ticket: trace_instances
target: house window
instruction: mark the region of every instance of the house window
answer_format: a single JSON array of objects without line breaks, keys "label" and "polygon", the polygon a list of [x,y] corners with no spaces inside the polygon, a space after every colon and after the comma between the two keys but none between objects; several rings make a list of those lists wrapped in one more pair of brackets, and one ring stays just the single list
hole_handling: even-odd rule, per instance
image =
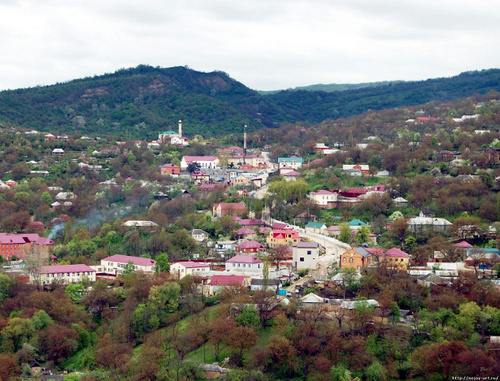
[{"label": "house window", "polygon": [[349,262],[352,263],[353,263],[353,258],[350,258]]},{"label": "house window", "polygon": [[300,262],[304,262],[304,257],[300,257]]},{"label": "house window", "polygon": [[309,249],[307,252],[308,255],[311,255],[312,253],[311,249],[310,251]]},{"label": "house window", "polygon": [[344,263],[348,260],[344,257],[343,260]]}]

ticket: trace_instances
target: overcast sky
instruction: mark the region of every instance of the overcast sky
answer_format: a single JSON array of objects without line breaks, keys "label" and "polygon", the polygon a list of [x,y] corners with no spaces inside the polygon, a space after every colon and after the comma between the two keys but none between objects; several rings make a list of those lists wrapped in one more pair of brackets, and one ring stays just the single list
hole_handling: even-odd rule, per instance
[{"label": "overcast sky", "polygon": [[107,73],[141,64],[165,67],[184,65],[199,71],[221,70],[250,88],[262,90],[281,89],[320,83],[354,83],[387,80],[415,80],[456,75],[464,71],[500,67],[500,0],[209,0],[18,0],[0,0],[0,90],[51,84],[68,80]]}]

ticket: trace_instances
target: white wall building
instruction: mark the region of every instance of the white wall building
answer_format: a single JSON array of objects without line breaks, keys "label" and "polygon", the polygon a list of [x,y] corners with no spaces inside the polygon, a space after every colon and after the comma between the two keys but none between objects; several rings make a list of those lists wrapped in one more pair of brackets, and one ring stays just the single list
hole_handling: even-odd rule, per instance
[{"label": "white wall building", "polygon": [[317,190],[319,191],[314,191],[309,194],[309,198],[315,203],[320,206],[325,207],[329,205],[329,204],[336,203],[338,200],[338,193],[336,192],[331,191],[327,190]]},{"label": "white wall building", "polygon": [[148,273],[155,272],[156,261],[149,258],[137,257],[133,256],[121,255],[117,254],[103,259],[101,261],[101,265],[94,268],[100,273],[104,273],[114,275],[116,276],[121,274],[123,270],[128,263],[132,263],[134,265],[135,271],[138,271]]},{"label": "white wall building", "polygon": [[51,284],[53,282],[64,284],[77,283],[87,280],[94,283],[96,279],[96,270],[84,264],[76,264],[74,265],[63,265],[43,266],[33,270],[30,274],[30,282],[45,285]]},{"label": "white wall building", "polygon": [[261,275],[263,271],[263,261],[260,259],[252,256],[246,255],[236,255],[230,259],[225,262],[226,271],[235,273],[234,272],[247,274],[251,273],[257,275],[257,274]]},{"label": "white wall building", "polygon": [[292,246],[293,248],[293,267],[298,270],[303,269],[316,269],[319,259],[319,243],[312,241],[310,242],[300,242]]},{"label": "white wall building", "polygon": [[210,168],[215,169],[219,164],[219,158],[216,156],[184,156],[181,161],[180,166],[181,170],[183,170],[187,169],[188,165],[192,163],[197,163],[200,165],[200,169],[205,169]]},{"label": "white wall building", "polygon": [[204,262],[184,261],[180,261],[175,263],[171,264],[170,269],[170,274],[176,276],[180,279],[187,275],[196,276],[207,276],[210,269],[210,264]]}]

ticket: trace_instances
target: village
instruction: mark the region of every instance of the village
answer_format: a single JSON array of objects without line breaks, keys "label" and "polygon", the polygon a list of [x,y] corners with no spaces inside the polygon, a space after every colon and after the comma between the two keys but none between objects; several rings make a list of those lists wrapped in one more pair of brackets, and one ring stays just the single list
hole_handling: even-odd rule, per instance
[{"label": "village", "polygon": [[[20,284],[30,284],[38,291],[51,294],[63,289],[76,304],[84,303],[92,318],[112,321],[129,289],[139,287],[136,280],[157,288],[156,282],[184,287],[169,302],[198,314],[200,299],[208,309],[226,302],[231,322],[255,307],[264,328],[284,313],[295,321],[318,314],[320,320],[338,326],[339,334],[379,335],[390,325],[411,330],[416,337],[429,335],[421,320],[423,300],[442,294],[465,295],[480,306],[496,304],[499,259],[496,207],[488,193],[500,183],[498,133],[474,129],[480,115],[469,115],[444,121],[419,115],[424,111],[416,110],[415,117],[398,121],[408,129],[425,130],[427,124],[440,123],[489,144],[476,152],[444,150],[432,144],[433,136],[401,135],[399,146],[383,146],[377,136],[367,136],[362,143],[308,141],[307,153],[301,147],[289,147],[285,156],[279,144],[257,144],[259,133],[247,137],[246,126],[224,145],[215,140],[189,139],[183,136],[183,121],[179,121],[177,131],[164,131],[153,141],[113,141],[109,138],[61,135],[11,128],[2,128],[3,139],[32,147],[21,164],[16,163],[0,182],[5,211],[1,218],[0,253],[3,260],[2,273]],[[411,186],[403,172],[410,169],[400,156],[403,143],[414,156],[422,150],[433,151],[426,163],[425,180],[415,177]],[[159,327],[169,327],[169,314],[157,312],[160,322],[129,323],[136,343]],[[458,205],[446,204],[451,192],[467,195],[474,213],[450,211]],[[216,364],[202,363],[198,369],[218,377],[228,372],[215,350]],[[485,345],[496,345],[495,327],[482,339]],[[45,359],[35,356],[33,375]],[[96,305],[96,293],[103,293],[104,305]],[[296,126],[297,133],[317,133]],[[12,148],[2,157],[19,154]],[[131,311],[136,320],[141,307]],[[231,366],[242,366],[241,356]],[[471,161],[481,166],[472,172]],[[151,293],[145,308],[152,308]],[[478,284],[488,287],[479,294]],[[64,358],[53,355],[56,364]],[[384,156],[376,162],[373,155]],[[27,206],[32,213],[22,213]]]}]

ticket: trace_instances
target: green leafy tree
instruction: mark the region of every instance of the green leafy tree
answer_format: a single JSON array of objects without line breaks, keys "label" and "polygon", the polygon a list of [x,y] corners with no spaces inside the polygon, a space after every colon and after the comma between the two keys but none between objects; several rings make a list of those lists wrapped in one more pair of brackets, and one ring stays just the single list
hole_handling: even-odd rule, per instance
[{"label": "green leafy tree", "polygon": [[343,366],[342,364],[338,364],[331,367],[330,372],[330,380],[333,381],[351,381],[352,379],[350,371]]},{"label": "green leafy tree", "polygon": [[236,318],[237,323],[242,326],[255,327],[259,325],[260,323],[259,311],[253,306],[244,306],[241,311],[241,312]]},{"label": "green leafy tree", "polygon": [[66,292],[70,299],[77,303],[82,299],[83,295],[83,293],[85,290],[84,286],[80,283],[73,283],[66,286]]},{"label": "green leafy tree", "polygon": [[4,299],[10,296],[11,291],[13,283],[13,281],[8,275],[4,274],[0,274],[0,305]]},{"label": "green leafy tree", "polygon": [[367,226],[361,226],[356,232],[355,239],[356,243],[361,244],[368,242],[369,238],[369,236],[371,233]]},{"label": "green leafy tree", "polygon": [[124,267],[122,273],[122,275],[127,276],[125,275],[130,275],[135,273],[135,266],[133,262],[131,261],[129,261]]},{"label": "green leafy tree", "polygon": [[151,309],[152,313],[157,315],[159,319],[163,324],[168,314],[177,311],[179,304],[180,288],[179,284],[172,282],[165,282],[164,284],[157,286],[152,286],[149,293],[147,306]]},{"label": "green leafy tree", "polygon": [[54,202],[53,201],[52,197],[49,192],[43,192],[41,196],[40,197],[41,202],[46,203],[44,204],[50,205]]},{"label": "green leafy tree", "polygon": [[156,272],[169,272],[170,270],[170,265],[168,255],[167,253],[160,253],[156,258],[156,269],[155,267]]},{"label": "green leafy tree", "polygon": [[31,320],[34,328],[37,330],[42,330],[54,322],[54,320],[48,315],[46,311],[42,310],[38,310],[33,316]]},{"label": "green leafy tree", "polygon": [[391,303],[389,311],[389,321],[393,323],[399,322],[401,318],[402,315],[398,305],[396,302],[392,302],[394,303]]},{"label": "green leafy tree", "polygon": [[342,223],[340,226],[339,240],[342,242],[347,243],[351,243],[352,241],[352,231],[350,227],[347,223]]}]

